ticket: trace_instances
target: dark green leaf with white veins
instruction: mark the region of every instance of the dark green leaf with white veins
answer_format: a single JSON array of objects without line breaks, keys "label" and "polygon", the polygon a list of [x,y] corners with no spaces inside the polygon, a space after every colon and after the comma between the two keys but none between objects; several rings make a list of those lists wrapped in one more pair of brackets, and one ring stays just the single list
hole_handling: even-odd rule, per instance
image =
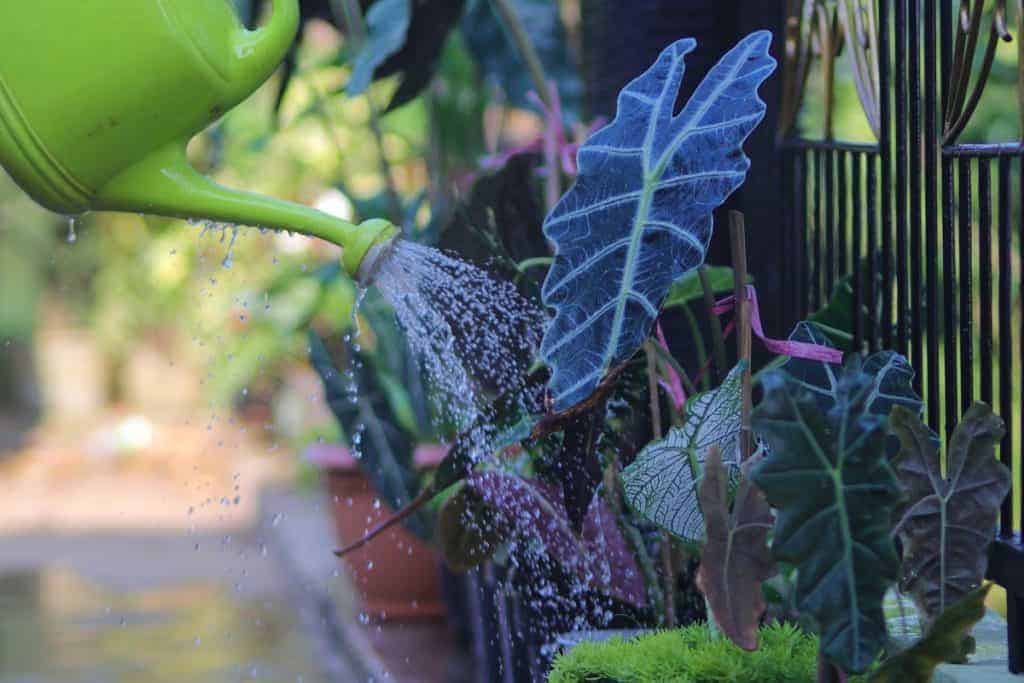
[{"label": "dark green leaf with white veins", "polygon": [[731,371],[719,388],[696,398],[690,405],[684,426],[671,429],[664,439],[647,445],[622,473],[626,499],[633,509],[651,521],[687,541],[700,542],[704,535],[704,519],[698,502],[697,491],[707,453],[714,444],[719,447],[723,464],[734,478],[737,474],[740,460],[739,440],[742,398],[742,376],[745,365],[741,363]]},{"label": "dark green leaf with white veins", "polygon": [[861,672],[870,666],[887,641],[887,633],[882,604],[887,587],[898,578],[899,562],[890,534],[893,511],[901,497],[901,488],[885,454],[886,418],[870,409],[877,383],[855,355],[836,376],[831,409],[823,411],[815,394],[780,369],[764,375],[765,398],[753,413],[753,429],[768,442],[770,454],[755,465],[750,474],[777,512],[771,551],[777,560],[799,567],[795,595],[798,610],[812,617],[819,626],[822,652],[834,663],[849,672]]},{"label": "dark green leaf with white veins", "polygon": [[984,404],[976,403],[968,411],[952,435],[946,454],[946,476],[942,475],[939,439],[915,414],[898,408],[893,411],[890,423],[902,446],[895,464],[896,472],[910,495],[899,510],[899,532],[904,548],[904,586],[929,621],[981,584],[987,567],[987,548],[994,537],[999,507],[1011,488],[1010,471],[995,458],[995,446],[1005,434],[1003,421]]},{"label": "dark green leaf with white veins", "polygon": [[[913,388],[914,370],[905,357],[893,351],[879,351],[867,357],[863,363],[863,371],[872,378],[872,390],[864,404],[864,409],[871,414],[885,418],[890,414],[894,406],[899,405],[917,414],[921,412],[923,403]],[[829,412],[836,404],[836,396],[841,368],[839,365],[809,359],[791,358],[781,368],[791,379],[813,395],[823,413]],[[828,336],[817,324],[804,321],[797,324],[790,336],[789,340],[816,344],[829,347],[833,346]],[[897,445],[893,438],[887,448],[891,455],[895,455]]]},{"label": "dark green leaf with white veins", "polygon": [[543,287],[543,301],[556,312],[542,342],[541,355],[553,372],[550,384],[555,410],[564,410],[589,397],[610,369],[632,356],[646,338],[673,281],[703,262],[713,226],[712,211],[743,183],[749,164],[741,144],[763,118],[765,107],[756,90],[776,67],[768,52],[772,34],[763,30],[746,37],[713,68],[678,115],[673,113],[684,71],[684,57],[697,46],[693,39],[681,39],[664,50],[654,65],[620,92],[615,120],[589,137],[578,153],[578,180],[547,217],[543,232],[556,244],[556,256]]}]

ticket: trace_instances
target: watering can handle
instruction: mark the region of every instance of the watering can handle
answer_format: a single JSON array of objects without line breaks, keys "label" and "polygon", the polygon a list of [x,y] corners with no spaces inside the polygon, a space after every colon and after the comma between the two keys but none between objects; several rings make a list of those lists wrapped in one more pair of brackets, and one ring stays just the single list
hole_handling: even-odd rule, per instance
[{"label": "watering can handle", "polygon": [[240,88],[249,88],[247,92],[242,93],[241,98],[247,97],[253,89],[252,81],[257,78],[260,83],[275,70],[293,44],[299,29],[300,13],[298,0],[272,0],[272,14],[264,25],[254,30],[243,28],[235,43],[235,53],[239,59],[239,68],[244,72],[235,79]]},{"label": "watering can handle", "polygon": [[107,184],[97,195],[95,209],[103,210],[144,213],[182,219],[196,218],[238,225],[256,226],[295,232],[323,239],[343,248],[342,264],[351,276],[356,277],[363,259],[373,245],[396,235],[396,229],[386,221],[368,221],[358,226],[300,204],[224,187],[201,174],[188,162],[184,142],[177,142],[166,146],[120,174]]}]

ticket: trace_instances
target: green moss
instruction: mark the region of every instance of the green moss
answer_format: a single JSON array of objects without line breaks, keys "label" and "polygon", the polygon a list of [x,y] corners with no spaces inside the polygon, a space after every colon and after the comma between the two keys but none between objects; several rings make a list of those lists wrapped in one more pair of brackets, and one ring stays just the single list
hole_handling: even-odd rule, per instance
[{"label": "green moss", "polygon": [[627,640],[617,637],[600,643],[585,642],[557,658],[549,677],[549,683],[799,683],[814,681],[818,643],[816,638],[791,625],[773,625],[762,628],[759,651],[744,652],[723,637],[712,638],[705,625],[694,625],[681,629],[655,632]]}]

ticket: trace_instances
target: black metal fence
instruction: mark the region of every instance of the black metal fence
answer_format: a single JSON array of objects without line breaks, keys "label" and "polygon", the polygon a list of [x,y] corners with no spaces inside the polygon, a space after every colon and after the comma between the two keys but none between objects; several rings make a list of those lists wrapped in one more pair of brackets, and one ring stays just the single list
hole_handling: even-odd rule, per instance
[{"label": "black metal fence", "polygon": [[[1024,479],[1021,455],[1024,438],[1024,318],[1020,286],[1024,262],[1024,147],[1019,139],[1010,143],[966,144],[959,142],[985,91],[1000,40],[1011,40],[1010,21],[1016,19],[1017,39],[1024,38],[1024,13],[1019,0],[1009,10],[1002,0],[789,0],[779,139],[784,159],[787,214],[781,249],[786,276],[783,305],[786,319],[796,320],[822,305],[844,277],[852,286],[855,309],[867,312],[856,318],[855,343],[863,349],[893,348],[908,356],[917,371],[917,386],[926,401],[928,423],[947,438],[963,413],[976,399],[991,404],[1008,426],[999,457],[1014,471],[1015,491],[1001,508],[999,537],[990,562],[990,577],[1007,588],[1011,671],[1024,672],[1024,552],[1020,497]],[[833,132],[836,69],[847,65],[875,142],[868,144],[839,142]],[[816,72],[819,119],[801,128],[799,121],[811,72]],[[1019,47],[1018,98],[994,104],[1019,112],[1024,129],[1024,48]]]}]

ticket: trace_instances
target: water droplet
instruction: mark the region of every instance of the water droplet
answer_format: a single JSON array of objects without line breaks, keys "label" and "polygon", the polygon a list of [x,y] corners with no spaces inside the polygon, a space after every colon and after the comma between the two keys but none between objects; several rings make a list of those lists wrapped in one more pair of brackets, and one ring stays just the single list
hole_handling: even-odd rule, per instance
[{"label": "water droplet", "polygon": [[73,216],[68,218],[68,224],[67,243],[73,244],[77,242],[77,236],[76,227],[77,217]]}]

